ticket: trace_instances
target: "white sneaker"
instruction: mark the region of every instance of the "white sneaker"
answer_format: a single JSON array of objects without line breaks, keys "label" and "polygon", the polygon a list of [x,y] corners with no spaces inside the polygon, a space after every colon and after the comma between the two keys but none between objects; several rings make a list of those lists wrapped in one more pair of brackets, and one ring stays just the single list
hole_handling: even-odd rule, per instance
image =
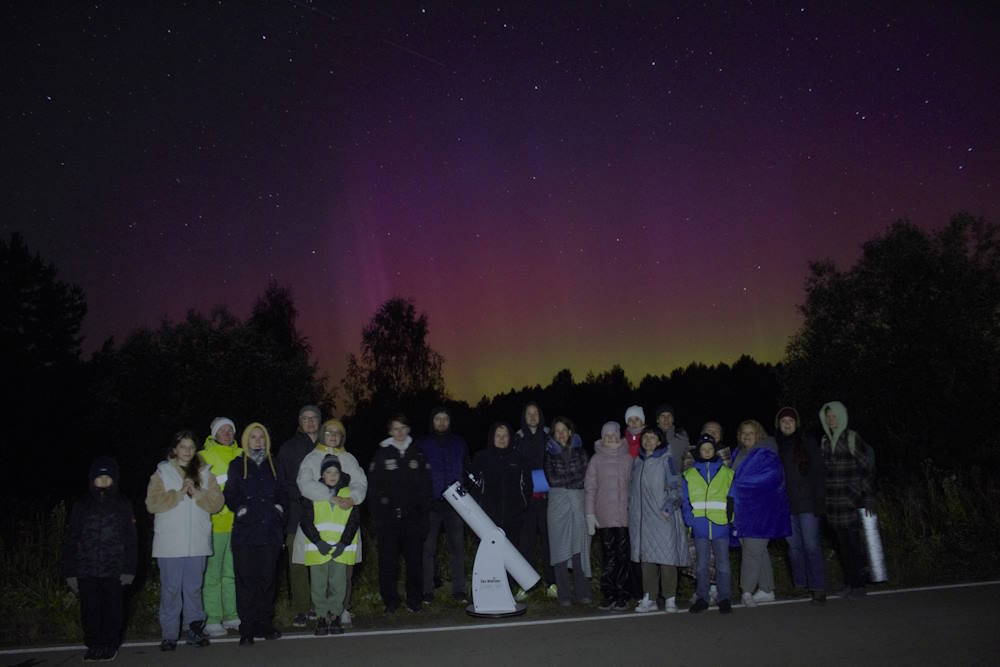
[{"label": "white sneaker", "polygon": [[657,611],[658,607],[656,601],[650,599],[648,595],[644,595],[637,605],[634,611],[637,613],[645,613],[655,611]]},{"label": "white sneaker", "polygon": [[553,583],[547,587],[546,592],[547,597],[552,598],[557,598],[558,596],[557,586]]},{"label": "white sneaker", "polygon": [[750,608],[757,607],[757,603],[752,594],[748,592],[744,592],[741,599],[744,606]]},{"label": "white sneaker", "polygon": [[759,603],[771,602],[775,601],[775,596],[774,592],[766,592],[762,590],[758,589],[752,596],[753,601]]},{"label": "white sneaker", "polygon": [[519,587],[515,596],[515,600],[518,602],[524,602],[528,597],[528,593],[524,589]]},{"label": "white sneaker", "polygon": [[221,623],[214,623],[204,626],[203,633],[209,637],[222,637],[227,635],[227,631]]},{"label": "white sneaker", "polygon": [[664,610],[667,613],[678,613],[679,611],[678,607],[676,606],[675,597],[671,597],[667,599],[666,598]]},{"label": "white sneaker", "polygon": [[238,631],[240,627],[241,622],[239,618],[233,618],[235,619],[225,620],[222,622],[222,626],[228,630],[233,630]]},{"label": "white sneaker", "polygon": [[710,606],[716,606],[718,598],[717,584],[711,584],[709,588],[709,597],[708,602]]},{"label": "white sneaker", "polygon": [[340,617],[340,621],[341,627],[345,628],[345,629],[353,627],[352,616],[348,609],[344,609]]}]

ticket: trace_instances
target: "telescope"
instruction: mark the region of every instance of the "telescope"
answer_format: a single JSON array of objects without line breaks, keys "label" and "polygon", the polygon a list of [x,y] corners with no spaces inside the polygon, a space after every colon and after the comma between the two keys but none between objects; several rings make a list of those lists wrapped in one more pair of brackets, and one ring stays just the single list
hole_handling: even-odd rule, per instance
[{"label": "telescope", "polygon": [[473,602],[465,609],[470,616],[496,618],[520,615],[526,613],[526,604],[515,602],[507,578],[508,572],[524,590],[528,590],[538,582],[540,576],[508,539],[503,530],[496,525],[462,485],[460,481],[455,481],[441,494],[480,539],[474,563],[472,582]]}]

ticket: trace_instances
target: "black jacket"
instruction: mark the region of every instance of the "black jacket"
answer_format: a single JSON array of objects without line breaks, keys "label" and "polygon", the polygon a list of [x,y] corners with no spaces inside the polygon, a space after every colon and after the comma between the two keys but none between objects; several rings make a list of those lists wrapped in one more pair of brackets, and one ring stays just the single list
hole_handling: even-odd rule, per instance
[{"label": "black jacket", "polygon": [[[90,578],[117,578],[124,574],[136,574],[137,540],[134,515],[131,504],[118,490],[118,465],[113,459],[102,457],[92,463],[90,470],[90,493],[73,504],[64,539],[63,560],[63,573],[65,577]],[[101,474],[109,474],[114,482],[109,489],[99,489],[94,486],[94,479]]]},{"label": "black jacket", "polygon": [[798,430],[790,436],[786,436],[779,431],[776,436],[776,440],[780,457],[782,461],[789,504],[791,514],[812,513],[818,515],[825,515],[825,467],[822,452],[816,439]]},{"label": "black jacket", "polygon": [[[283,478],[280,467],[274,472],[267,458],[259,465],[248,459],[246,463],[246,478],[244,478],[244,454],[230,461],[224,494],[226,504],[235,515],[232,533],[232,546],[280,546],[284,544],[285,513],[289,510]],[[281,511],[275,506],[281,506]]]},{"label": "black jacket", "polygon": [[383,444],[376,451],[369,466],[368,483],[368,499],[376,524],[384,525],[396,519],[404,519],[425,527],[430,523],[428,515],[431,499],[431,477],[430,468],[421,450],[412,441],[403,454],[392,444]]},{"label": "black jacket", "polygon": [[285,495],[289,503],[285,518],[285,533],[294,534],[300,521],[301,511],[300,500],[301,496],[297,483],[297,475],[302,462],[307,455],[315,449],[316,445],[308,435],[303,432],[299,432],[280,446],[277,456],[277,465],[279,473],[284,481]]},{"label": "black jacket", "polygon": [[[491,445],[475,454],[471,468],[481,485],[472,489],[474,497],[478,500],[484,510],[497,525],[505,530],[515,524],[526,510],[533,490],[531,474],[531,469],[526,465],[522,455],[511,446],[503,449]],[[510,535],[515,540],[517,535]]]}]

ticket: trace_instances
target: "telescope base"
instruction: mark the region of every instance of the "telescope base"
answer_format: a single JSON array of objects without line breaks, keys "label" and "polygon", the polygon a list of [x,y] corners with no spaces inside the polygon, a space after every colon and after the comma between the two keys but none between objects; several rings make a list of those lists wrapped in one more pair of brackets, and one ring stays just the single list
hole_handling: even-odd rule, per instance
[{"label": "telescope base", "polygon": [[471,616],[481,618],[505,618],[519,616],[525,614],[527,609],[527,605],[523,603],[515,603],[515,608],[511,611],[477,611],[474,604],[470,604],[466,609],[466,613]]}]

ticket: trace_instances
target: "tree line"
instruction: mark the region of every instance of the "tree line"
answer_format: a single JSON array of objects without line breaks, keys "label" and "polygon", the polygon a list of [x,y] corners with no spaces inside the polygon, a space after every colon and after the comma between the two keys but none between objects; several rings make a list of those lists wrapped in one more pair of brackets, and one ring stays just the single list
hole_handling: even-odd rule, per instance
[{"label": "tree line", "polygon": [[[136,498],[177,427],[206,425],[221,413],[241,424],[261,420],[278,443],[291,436],[299,406],[318,402],[326,415],[341,414],[348,427],[348,446],[364,463],[385,433],[385,422],[393,412],[407,412],[419,434],[432,407],[442,403],[451,408],[455,430],[465,435],[473,449],[484,446],[489,423],[506,420],[516,431],[524,403],[537,399],[550,419],[560,413],[575,419],[582,435],[596,438],[603,421],[622,418],[627,405],[640,404],[650,413],[660,402],[672,403],[680,425],[692,432],[710,418],[731,429],[742,419],[754,418],[769,426],[781,404],[794,404],[813,429],[820,404],[836,398],[849,406],[851,423],[877,450],[880,473],[902,480],[919,472],[928,458],[944,469],[996,463],[1000,424],[1000,238],[997,224],[959,213],[940,229],[928,231],[901,220],[864,244],[859,261],[845,270],[824,259],[809,264],[800,328],[792,337],[780,364],[760,363],[745,355],[731,364],[692,364],[661,375],[647,375],[633,385],[620,366],[577,379],[565,368],[547,384],[512,389],[472,404],[449,398],[443,377],[444,358],[428,345],[429,319],[411,300],[393,297],[381,306],[361,333],[360,353],[349,356],[346,377],[336,385],[318,369],[308,341],[299,330],[292,291],[271,281],[243,321],[221,305],[204,314],[191,310],[182,321],[138,328],[120,342],[109,339],[87,360],[82,356],[80,331],[87,304],[82,289],[59,280],[56,268],[28,248],[19,234],[0,240],[0,299],[4,308],[0,336],[7,389],[5,451],[18,474],[3,495],[20,503],[48,503],[80,492],[87,463],[99,451],[119,458],[125,491]],[[46,483],[37,482],[38,467],[46,468]]]}]

